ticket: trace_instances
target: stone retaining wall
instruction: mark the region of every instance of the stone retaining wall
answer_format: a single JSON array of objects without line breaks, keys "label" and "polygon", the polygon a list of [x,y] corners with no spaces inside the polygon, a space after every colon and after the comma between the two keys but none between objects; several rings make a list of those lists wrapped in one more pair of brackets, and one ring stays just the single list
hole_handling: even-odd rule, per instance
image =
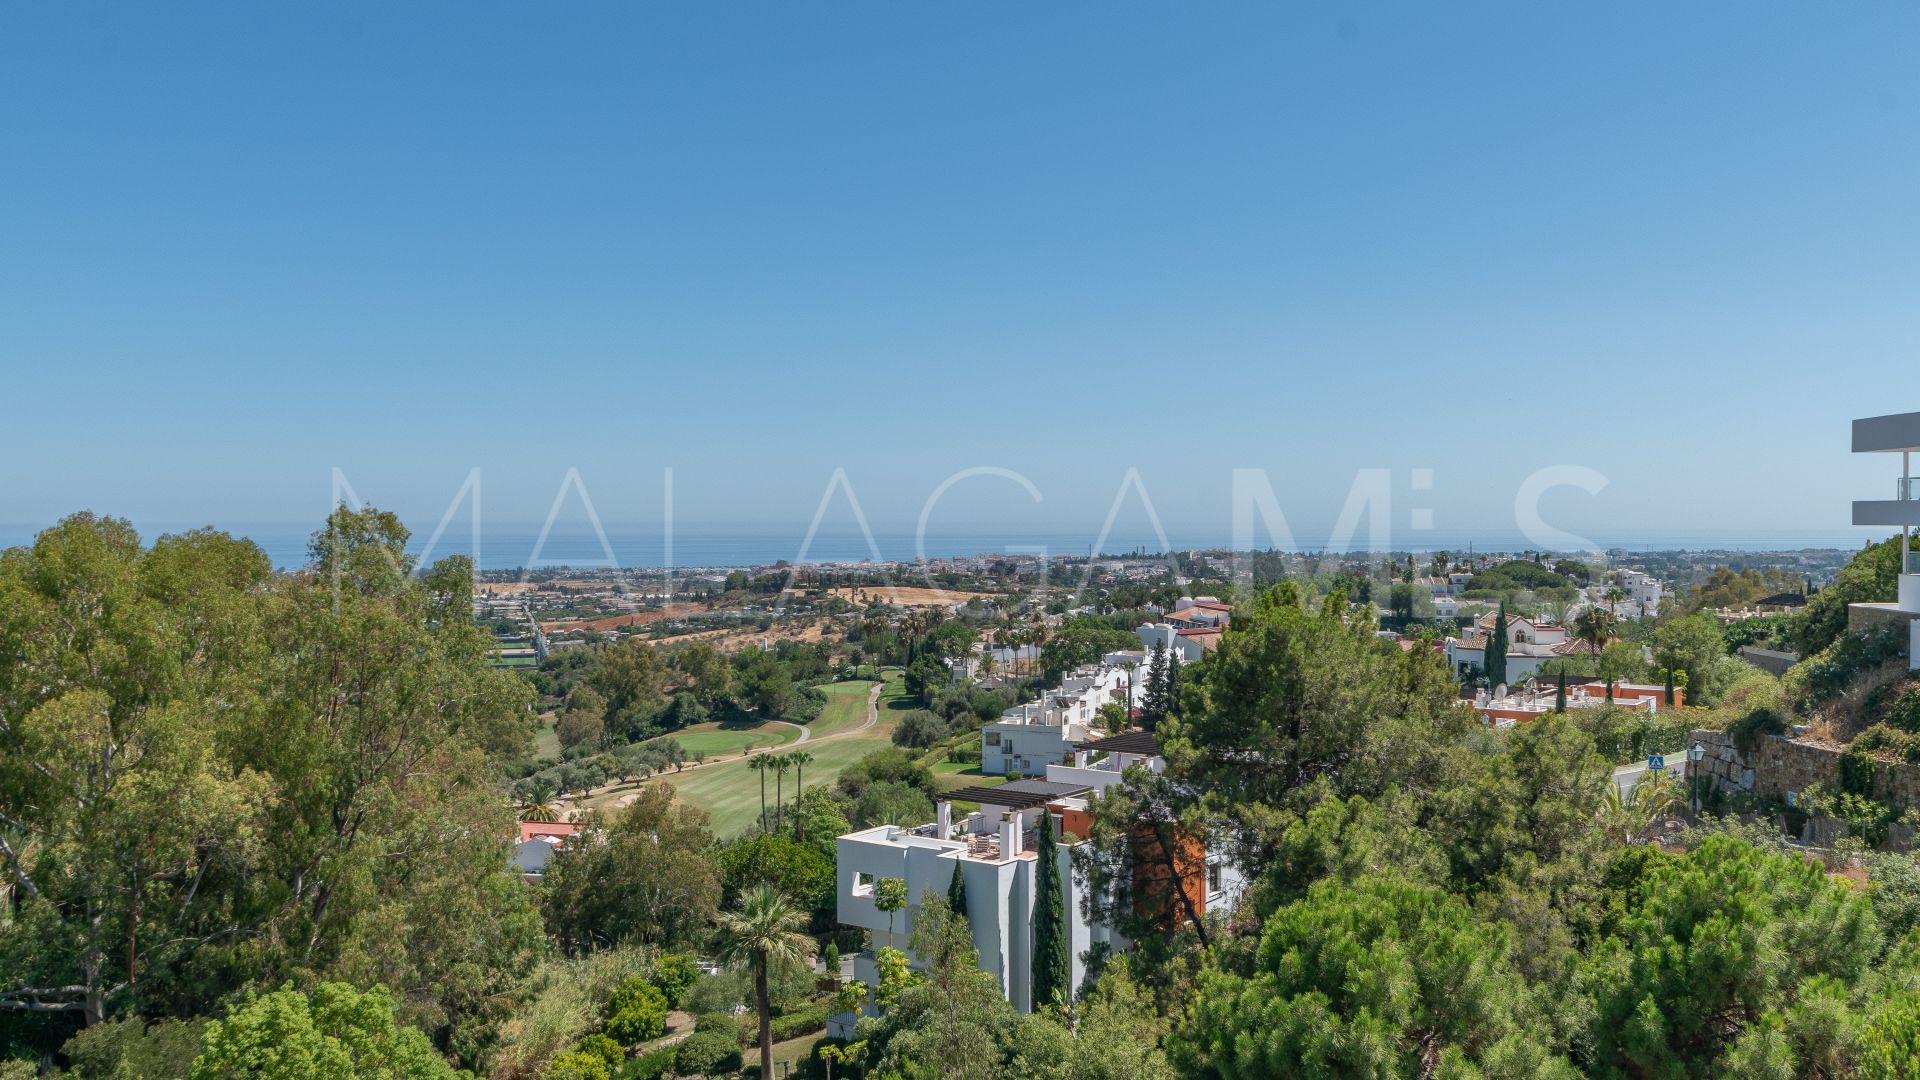
[{"label": "stone retaining wall", "polygon": [[[1721,790],[1749,792],[1765,798],[1785,798],[1817,784],[1832,790],[1840,789],[1840,749],[1774,735],[1759,737],[1751,754],[1742,754],[1729,733],[1699,729],[1691,734],[1689,745],[1699,744],[1704,751],[1697,773]],[[1875,769],[1874,796],[1902,808],[1920,806],[1920,765],[1880,762]]]}]

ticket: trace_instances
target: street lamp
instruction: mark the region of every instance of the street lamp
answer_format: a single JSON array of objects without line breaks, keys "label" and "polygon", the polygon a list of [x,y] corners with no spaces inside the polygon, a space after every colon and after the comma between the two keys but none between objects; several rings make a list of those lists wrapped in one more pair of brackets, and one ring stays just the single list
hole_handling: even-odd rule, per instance
[{"label": "street lamp", "polygon": [[1699,809],[1699,785],[1697,775],[1698,764],[1704,756],[1704,746],[1696,741],[1689,749],[1687,754],[1691,809],[1697,813]]}]

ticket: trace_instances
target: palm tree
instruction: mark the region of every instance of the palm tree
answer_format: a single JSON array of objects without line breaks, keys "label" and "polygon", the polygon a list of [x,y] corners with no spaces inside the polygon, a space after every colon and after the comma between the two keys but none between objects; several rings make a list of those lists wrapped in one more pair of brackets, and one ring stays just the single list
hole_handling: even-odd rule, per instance
[{"label": "palm tree", "polygon": [[803,771],[805,765],[813,763],[815,759],[811,753],[798,750],[789,753],[787,757],[791,762],[796,772],[796,807],[803,790]]},{"label": "palm tree", "polygon": [[552,784],[544,780],[533,780],[524,791],[526,802],[521,811],[521,820],[535,822],[554,822],[558,820],[558,810],[554,803],[556,792]]},{"label": "palm tree", "polygon": [[1613,635],[1615,620],[1611,613],[1597,607],[1591,607],[1582,612],[1574,621],[1574,637],[1589,646],[1597,668],[1599,655]]},{"label": "palm tree", "polygon": [[774,803],[775,824],[777,828],[782,819],[783,813],[783,792],[784,776],[791,766],[791,762],[787,755],[775,755],[768,760],[768,766],[774,770],[776,777],[776,797]]},{"label": "palm tree", "polygon": [[1617,615],[1617,604],[1626,598],[1626,594],[1618,587],[1612,587],[1607,590],[1605,597],[1609,606],[1609,613]]},{"label": "palm tree", "polygon": [[753,975],[759,1026],[760,1065],[762,1080],[770,1080],[773,1076],[769,975],[809,964],[814,952],[814,941],[801,931],[808,917],[776,889],[763,883],[744,894],[738,912],[722,912],[718,917],[718,954],[729,966],[750,971]]},{"label": "palm tree", "polygon": [[764,755],[753,757],[746,768],[759,774],[760,782],[760,795],[762,808],[760,819],[763,824],[766,818],[765,775],[768,765],[768,758]]}]

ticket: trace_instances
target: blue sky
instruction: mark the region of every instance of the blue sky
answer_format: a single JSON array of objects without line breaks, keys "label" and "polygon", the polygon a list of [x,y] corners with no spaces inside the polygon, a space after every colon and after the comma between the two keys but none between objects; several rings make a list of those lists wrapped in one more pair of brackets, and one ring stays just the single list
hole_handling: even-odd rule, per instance
[{"label": "blue sky", "polygon": [[[1920,408],[1908,377],[1920,349],[1920,85],[1911,66],[1920,10],[1909,6],[1593,5],[211,4],[13,4],[0,25],[0,521],[38,523],[83,507],[161,523],[316,520],[339,467],[360,495],[432,524],[471,468],[483,469],[488,514],[537,522],[573,467],[605,519],[657,519],[663,467],[673,467],[680,520],[803,527],[839,467],[873,520],[911,524],[942,479],[972,465],[1018,469],[1044,493],[1039,507],[1010,484],[961,483],[938,511],[951,526],[1099,525],[1131,467],[1170,526],[1226,530],[1230,468],[1265,468],[1297,528],[1332,522],[1359,468],[1392,469],[1396,514],[1431,507],[1439,531],[1512,530],[1514,490],[1536,468],[1577,463],[1608,476],[1599,495],[1560,490],[1543,505],[1554,523],[1593,533],[1755,531],[1846,536],[1847,501],[1891,489],[1892,463],[1849,458],[1849,418]],[[1434,470],[1430,494],[1409,489],[1415,468]]]}]

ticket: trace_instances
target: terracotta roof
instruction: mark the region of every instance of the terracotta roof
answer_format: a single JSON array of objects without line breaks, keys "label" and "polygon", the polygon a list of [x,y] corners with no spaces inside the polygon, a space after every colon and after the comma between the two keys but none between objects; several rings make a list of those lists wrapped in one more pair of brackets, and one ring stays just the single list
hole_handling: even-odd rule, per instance
[{"label": "terracotta roof", "polygon": [[[1586,639],[1572,638],[1552,646],[1552,651],[1557,655],[1565,656],[1580,655],[1597,655],[1597,651]],[[1611,644],[1614,639],[1610,639],[1606,644]]]},{"label": "terracotta roof", "polygon": [[568,822],[551,822],[521,821],[519,827],[519,840],[523,842],[536,837],[565,838],[577,835],[580,831],[579,824]]}]

